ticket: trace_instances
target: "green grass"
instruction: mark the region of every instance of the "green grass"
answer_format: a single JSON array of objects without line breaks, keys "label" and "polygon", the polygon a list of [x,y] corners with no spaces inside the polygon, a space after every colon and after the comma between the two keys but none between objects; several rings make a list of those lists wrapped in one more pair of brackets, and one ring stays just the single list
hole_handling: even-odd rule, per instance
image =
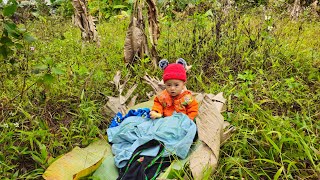
[{"label": "green grass", "polygon": [[[241,16],[235,12],[223,17],[226,21],[222,22],[217,18],[195,15],[174,21],[161,19],[161,33],[158,49],[160,57],[174,61],[180,56],[194,66],[188,76],[188,88],[196,92],[217,93],[222,91],[227,99],[227,110],[224,114],[226,120],[238,128],[232,137],[221,149],[219,165],[212,176],[206,175],[206,179],[317,179],[320,175],[319,155],[320,147],[320,113],[319,109],[320,99],[320,46],[319,21],[304,20],[293,22],[282,16],[277,16],[271,13],[271,20],[266,22],[261,12],[255,11]],[[97,25],[102,47],[80,41],[80,30],[72,26],[69,20],[46,19],[28,23],[27,28],[39,40],[27,46],[23,53],[16,53],[15,58],[19,61],[15,65],[1,64],[0,97],[0,179],[38,179],[53,160],[76,146],[85,147],[100,135],[104,134],[111,116],[105,108],[106,96],[118,96],[114,86],[111,82],[117,70],[121,70],[123,77],[130,76],[127,88],[136,83],[140,84],[135,92],[139,94],[138,102],[147,100],[146,93],[152,90],[141,80],[146,71],[150,75],[161,77],[161,71],[153,69],[150,59],[145,59],[126,68],[123,58],[123,46],[129,19],[103,22]],[[273,25],[273,31],[268,31],[267,27]],[[28,46],[35,47],[35,51],[31,51]],[[217,29],[217,23],[221,23],[221,27]],[[221,36],[216,36],[219,30]]]}]

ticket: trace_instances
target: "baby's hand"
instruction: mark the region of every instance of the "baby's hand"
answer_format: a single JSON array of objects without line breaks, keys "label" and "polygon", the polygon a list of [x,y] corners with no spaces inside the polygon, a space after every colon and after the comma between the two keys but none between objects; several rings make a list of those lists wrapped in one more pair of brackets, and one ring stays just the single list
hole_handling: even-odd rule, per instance
[{"label": "baby's hand", "polygon": [[162,114],[158,113],[155,111],[151,111],[150,114],[151,119],[161,118],[162,116]]}]

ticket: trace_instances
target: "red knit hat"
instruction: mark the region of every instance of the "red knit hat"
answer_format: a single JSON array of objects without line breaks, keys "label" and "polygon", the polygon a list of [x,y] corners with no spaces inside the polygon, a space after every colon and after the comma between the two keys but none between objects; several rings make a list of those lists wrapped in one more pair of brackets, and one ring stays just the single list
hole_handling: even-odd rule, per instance
[{"label": "red knit hat", "polygon": [[163,75],[163,80],[164,82],[171,79],[176,79],[184,81],[186,81],[187,77],[186,75],[186,71],[183,65],[179,63],[174,63],[170,64],[166,67],[165,67]]}]

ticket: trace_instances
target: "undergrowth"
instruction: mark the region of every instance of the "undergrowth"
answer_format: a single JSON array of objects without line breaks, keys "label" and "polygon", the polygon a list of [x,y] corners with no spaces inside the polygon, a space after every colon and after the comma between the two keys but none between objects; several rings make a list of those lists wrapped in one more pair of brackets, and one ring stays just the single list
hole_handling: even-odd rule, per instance
[{"label": "undergrowth", "polygon": [[[161,34],[158,47],[159,56],[172,62],[181,57],[193,66],[188,75],[188,89],[198,92],[213,93],[223,92],[227,100],[227,111],[223,113],[226,120],[238,129],[221,149],[218,168],[211,177],[206,175],[206,179],[316,179],[320,177],[320,141],[319,136],[320,120],[320,46],[319,21],[306,19],[293,22],[285,17],[259,10],[241,14],[235,11],[226,16],[222,14],[197,14],[175,19],[161,18]],[[117,70],[121,71],[122,77],[129,76],[127,89],[137,82],[139,86],[135,92],[139,94],[138,103],[148,100],[146,93],[152,90],[142,79],[146,72],[153,76],[161,77],[161,71],[153,68],[150,58],[146,58],[131,65],[124,65],[123,54],[124,41],[129,19],[119,19],[97,24],[101,47],[81,41],[79,30],[71,24],[70,20],[52,19],[44,19],[28,23],[27,28],[38,39],[21,54],[16,54],[17,63],[1,64],[0,97],[0,179],[38,179],[53,160],[77,146],[85,147],[99,136],[104,134],[112,115],[106,109],[107,96],[119,96],[112,81]]]}]

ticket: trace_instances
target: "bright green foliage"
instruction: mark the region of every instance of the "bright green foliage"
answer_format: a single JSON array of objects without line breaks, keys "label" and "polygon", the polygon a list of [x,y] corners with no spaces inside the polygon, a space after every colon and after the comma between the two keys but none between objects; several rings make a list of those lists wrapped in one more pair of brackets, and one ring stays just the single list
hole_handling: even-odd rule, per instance
[{"label": "bright green foliage", "polygon": [[89,5],[90,13],[91,14],[96,17],[98,17],[99,20],[107,20],[115,18],[119,18],[122,19],[128,17],[131,13],[133,6],[133,1],[131,0],[111,0],[113,1],[105,0],[98,0],[94,1],[89,1]]},{"label": "bright green foliage", "polygon": [[[161,58],[167,58],[172,63],[180,56],[193,66],[188,75],[188,88],[197,92],[217,93],[222,91],[227,99],[227,110],[224,114],[226,120],[238,128],[228,142],[221,148],[219,165],[212,176],[206,175],[207,179],[316,179],[320,174],[319,160],[320,142],[319,135],[320,123],[319,119],[320,79],[320,36],[319,32],[320,23],[311,17],[293,22],[283,15],[276,14],[272,11],[258,8],[240,12],[232,9],[228,14],[221,13],[218,6],[213,5],[210,11],[178,17],[173,21],[169,15],[160,17],[161,36],[159,40],[158,51]],[[134,64],[126,66],[123,60],[123,46],[129,18],[117,19],[99,23],[97,27],[101,42],[101,47],[81,41],[80,31],[67,20],[44,18],[27,24],[25,28],[38,39],[30,45],[22,43],[14,36],[25,37],[22,32],[16,29],[20,25],[5,24],[2,37],[10,38],[12,42],[5,40],[13,52],[10,56],[12,63],[0,62],[0,179],[19,179],[39,178],[46,168],[57,158],[77,146],[83,147],[89,144],[100,134],[104,134],[111,117],[105,106],[107,96],[117,96],[116,88],[111,82],[117,70],[121,70],[122,77],[129,76],[127,89],[137,82],[138,103],[148,100],[146,93],[152,91],[150,87],[143,82],[142,78],[146,72],[152,76],[161,77],[161,71],[153,68],[150,59],[146,58]],[[22,44],[18,52],[14,47],[17,43]]]},{"label": "bright green foliage", "polygon": [[56,9],[56,14],[58,14],[64,17],[71,17],[73,15],[74,11],[74,9],[70,0],[51,0],[52,4],[51,6],[54,7],[51,9]]},{"label": "bright green foliage", "polygon": [[12,55],[20,51],[18,49],[22,49],[24,41],[29,43],[34,41],[35,39],[28,33],[27,33],[25,28],[21,27],[19,27],[10,19],[14,14],[17,9],[18,5],[16,1],[14,0],[10,0],[3,8],[2,14],[0,14],[1,20],[1,25],[2,31],[0,41],[0,64],[3,63],[9,63],[7,62],[13,63],[14,59],[10,59]]}]

